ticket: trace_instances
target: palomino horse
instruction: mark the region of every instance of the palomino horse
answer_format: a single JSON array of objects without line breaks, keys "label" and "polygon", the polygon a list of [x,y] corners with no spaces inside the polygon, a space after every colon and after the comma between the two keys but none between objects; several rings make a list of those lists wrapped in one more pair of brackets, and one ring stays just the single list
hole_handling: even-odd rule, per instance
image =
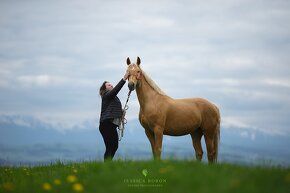
[{"label": "palomino horse", "polygon": [[137,59],[137,63],[132,63],[128,57],[127,59],[128,69],[130,73],[128,84],[130,91],[136,90],[138,99],[140,104],[139,121],[144,128],[147,136],[151,144],[153,155],[155,159],[159,159],[162,151],[162,143],[163,135],[180,136],[190,134],[192,139],[193,146],[195,150],[196,158],[199,162],[202,158],[203,152],[201,142],[202,137],[204,134],[207,151],[208,159],[209,162],[217,162],[218,148],[220,136],[220,116],[219,109],[213,104],[207,100],[200,98],[174,99],[168,96],[163,92],[160,89],[145,72],[141,70],[140,65],[141,61],[139,57]]}]

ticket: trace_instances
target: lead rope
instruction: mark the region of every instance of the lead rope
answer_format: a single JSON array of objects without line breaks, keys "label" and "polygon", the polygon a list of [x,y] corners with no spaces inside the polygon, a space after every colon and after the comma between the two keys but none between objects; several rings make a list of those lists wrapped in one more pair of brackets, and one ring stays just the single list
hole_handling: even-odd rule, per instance
[{"label": "lead rope", "polygon": [[129,90],[128,95],[125,105],[123,109],[123,113],[121,119],[118,129],[119,142],[120,140],[121,142],[121,138],[122,139],[125,127],[125,124],[127,124],[127,119],[125,118],[126,112],[129,108],[128,104],[127,106],[130,97],[131,91],[130,92]]}]

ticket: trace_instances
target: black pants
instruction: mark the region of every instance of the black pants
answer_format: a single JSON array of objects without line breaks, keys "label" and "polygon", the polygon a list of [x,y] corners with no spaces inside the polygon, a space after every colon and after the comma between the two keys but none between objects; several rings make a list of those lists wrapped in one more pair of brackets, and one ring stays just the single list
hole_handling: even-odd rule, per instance
[{"label": "black pants", "polygon": [[101,122],[99,127],[100,133],[101,133],[105,144],[106,150],[104,156],[104,161],[111,160],[112,160],[118,148],[118,140],[117,125],[116,125],[109,121],[103,121],[105,122]]}]

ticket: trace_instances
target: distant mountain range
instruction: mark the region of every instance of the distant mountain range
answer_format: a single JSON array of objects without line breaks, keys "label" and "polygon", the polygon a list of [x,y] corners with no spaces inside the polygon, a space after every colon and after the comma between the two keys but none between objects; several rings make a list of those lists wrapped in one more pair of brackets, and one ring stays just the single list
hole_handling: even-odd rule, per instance
[{"label": "distant mountain range", "polygon": [[[102,159],[104,148],[103,140],[98,130],[96,120],[88,121],[84,122],[81,126],[77,126],[63,130],[49,124],[45,123],[34,117],[16,115],[12,116],[2,115],[0,118],[0,163],[8,163],[13,164],[23,162],[49,162],[53,160],[75,160]],[[239,162],[243,163],[259,161],[266,162],[270,161],[288,165],[290,165],[290,143],[289,136],[271,135],[253,129],[229,128],[221,128],[220,160],[234,162]],[[122,140],[119,144],[119,148],[116,157],[122,159],[151,159],[151,148],[143,129],[137,120],[130,120],[126,126],[124,136]],[[194,152],[190,136],[174,137],[164,136],[163,147],[163,157],[172,157],[182,159],[194,159]],[[203,142],[204,152],[206,152],[205,144]],[[206,153],[204,159],[206,161]]]},{"label": "distant mountain range", "polygon": [[87,129],[82,129],[76,126],[72,128],[68,128],[64,130],[61,130],[36,118],[28,116],[21,116],[0,116],[0,144],[9,145],[18,145],[41,144],[69,143],[77,144],[88,143],[95,143],[97,139],[97,135],[98,133],[97,128],[94,127],[92,123],[88,122],[84,122],[87,126],[81,125]]}]

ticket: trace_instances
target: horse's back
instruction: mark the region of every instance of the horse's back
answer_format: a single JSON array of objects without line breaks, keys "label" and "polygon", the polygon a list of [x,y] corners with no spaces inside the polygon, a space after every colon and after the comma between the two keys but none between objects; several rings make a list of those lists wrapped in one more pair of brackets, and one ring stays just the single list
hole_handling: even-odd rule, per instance
[{"label": "horse's back", "polygon": [[179,99],[176,101],[185,102],[189,104],[193,104],[196,106],[200,113],[203,124],[206,124],[205,121],[208,124],[212,124],[219,123],[220,119],[220,115],[219,108],[214,104],[208,100],[203,98],[188,98],[184,99]]},{"label": "horse's back", "polygon": [[189,103],[193,103],[197,106],[199,110],[203,111],[204,110],[209,110],[218,111],[218,107],[214,104],[208,100],[203,98],[187,98],[183,99],[177,99],[176,101],[184,102]]}]

